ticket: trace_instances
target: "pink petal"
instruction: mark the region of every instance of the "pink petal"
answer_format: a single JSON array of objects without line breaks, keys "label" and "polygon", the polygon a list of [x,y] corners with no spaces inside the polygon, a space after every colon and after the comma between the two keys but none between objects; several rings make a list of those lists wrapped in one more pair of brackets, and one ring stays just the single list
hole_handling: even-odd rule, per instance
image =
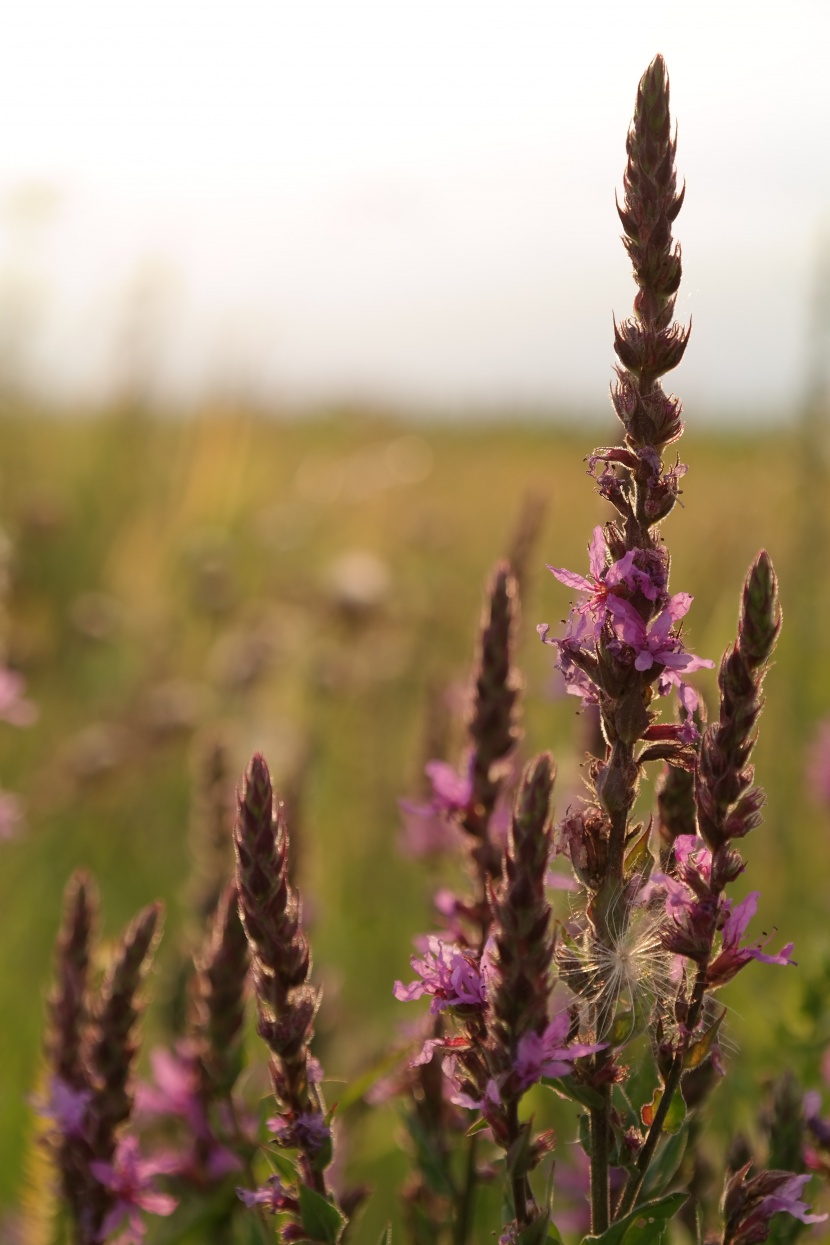
[{"label": "pink petal", "polygon": [[592,576],[598,581],[606,567],[606,559],[607,547],[602,526],[598,525],[593,530],[592,537],[589,548],[589,565]]},{"label": "pink petal", "polygon": [[683,617],[688,611],[693,601],[693,596],[687,593],[681,592],[672,596],[666,610],[674,621],[676,621]]},{"label": "pink petal", "polygon": [[406,986],[400,981],[395,981],[393,989],[394,997],[399,1001],[413,1001],[423,996],[424,992],[424,986],[422,982],[415,981]]},{"label": "pink petal", "polygon": [[167,1216],[173,1213],[178,1204],[177,1199],[171,1195],[162,1193],[147,1192],[135,1194],[135,1204],[153,1215]]},{"label": "pink petal", "polygon": [[547,570],[548,568],[558,581],[571,588],[585,592],[593,593],[596,589],[594,584],[582,576],[563,568],[556,568],[548,565]]}]

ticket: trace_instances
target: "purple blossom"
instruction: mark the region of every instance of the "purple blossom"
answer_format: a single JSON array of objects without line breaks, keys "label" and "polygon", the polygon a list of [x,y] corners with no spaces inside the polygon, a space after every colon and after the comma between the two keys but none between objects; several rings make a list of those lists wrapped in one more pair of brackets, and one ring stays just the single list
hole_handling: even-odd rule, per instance
[{"label": "purple blossom", "polygon": [[822,1104],[820,1091],[807,1091],[804,1096],[802,1109],[805,1122],[808,1129],[820,1147],[825,1150],[830,1150],[830,1123],[821,1117],[821,1108]]},{"label": "purple blossom", "polygon": [[144,1116],[174,1116],[183,1119],[196,1134],[203,1135],[208,1128],[204,1105],[199,1092],[198,1072],[195,1060],[185,1047],[180,1045],[175,1052],[162,1048],[156,1048],[151,1053],[150,1058],[155,1084],[139,1083],[136,1093],[136,1110]]},{"label": "purple blossom", "polygon": [[409,855],[416,857],[454,850],[460,842],[459,831],[452,818],[467,810],[472,799],[473,787],[472,770],[474,759],[470,753],[465,773],[460,774],[448,763],[435,759],[429,761],[424,768],[432,786],[432,798],[425,804],[403,799],[398,802],[404,818],[403,850]]},{"label": "purple blossom", "polygon": [[445,762],[435,759],[429,761],[425,766],[425,772],[433,787],[433,806],[449,814],[466,810],[472,798],[473,790],[473,772],[474,756],[470,753],[465,774],[458,774],[452,766]]},{"label": "purple blossom", "polygon": [[749,893],[742,902],[733,907],[730,900],[724,900],[724,908],[728,914],[722,930],[722,947],[719,955],[710,966],[707,976],[708,983],[713,986],[723,984],[732,979],[741,968],[752,959],[775,965],[789,965],[793,963],[792,958],[793,943],[787,943],[777,955],[766,954],[761,948],[767,944],[769,938],[750,947],[743,947],[739,945],[749,922],[756,912],[760,892]]},{"label": "purple blossom", "polygon": [[141,1159],[137,1139],[129,1136],[121,1140],[112,1163],[94,1160],[90,1163],[90,1170],[97,1180],[115,1196],[114,1204],[105,1217],[101,1227],[101,1240],[105,1239],[126,1221],[125,1231],[118,1237],[118,1245],[136,1245],[144,1240],[145,1228],[139,1211],[143,1210],[156,1215],[169,1216],[178,1205],[176,1197],[156,1191],[153,1185],[153,1176],[171,1171],[169,1161],[165,1159]]},{"label": "purple blossom", "polygon": [[561,639],[549,638],[550,625],[544,623],[537,625],[537,632],[544,643],[557,649],[556,667],[560,672],[565,683],[567,694],[580,696],[583,705],[598,704],[598,695],[596,686],[575,660],[586,644],[594,644],[596,640],[594,629],[587,615],[575,609],[570,612],[565,634]]},{"label": "purple blossom", "polygon": [[676,876],[654,871],[640,895],[645,902],[657,888],[665,892],[666,913],[672,924],[664,933],[663,941],[668,950],[702,963],[711,955],[712,940],[718,928],[722,931],[721,949],[708,968],[707,981],[711,987],[726,984],[750,959],[778,965],[791,964],[792,943],[787,944],[777,955],[769,955],[761,949],[767,942],[759,942],[752,946],[740,946],[748,923],[755,914],[760,892],[752,892],[738,905],[711,887],[712,853],[701,838],[683,834],[674,841]]},{"label": "purple blossom", "polygon": [[783,1212],[788,1213],[806,1224],[823,1222],[829,1218],[827,1214],[818,1215],[810,1213],[810,1207],[800,1198],[805,1185],[812,1177],[808,1173],[803,1175],[790,1174],[779,1184],[775,1192],[764,1197],[758,1208],[761,1213],[770,1216],[774,1213]]},{"label": "purple blossom", "polygon": [[60,1077],[54,1075],[49,1082],[49,1097],[44,1100],[35,1100],[33,1104],[36,1111],[43,1118],[52,1121],[60,1134],[64,1137],[83,1137],[86,1111],[92,1096],[92,1091],[88,1088],[75,1089]]},{"label": "purple blossom", "polygon": [[644,673],[655,665],[665,666],[664,679],[665,687],[658,689],[665,694],[670,684],[680,684],[679,671],[689,672],[702,668],[712,668],[714,664],[711,660],[698,657],[683,650],[680,636],[672,633],[672,627],[689,611],[693,598],[689,593],[676,593],[648,626],[633,604],[618,597],[609,599],[608,608],[616,635],[635,651],[634,668]]},{"label": "purple blossom", "polygon": [[571,1022],[567,1011],[562,1011],[547,1025],[542,1034],[528,1032],[519,1040],[513,1069],[517,1077],[519,1089],[523,1091],[543,1077],[555,1078],[570,1075],[573,1071],[574,1060],[606,1048],[608,1043],[566,1045]]},{"label": "purple blossom", "polygon": [[191,1145],[183,1151],[168,1151],[166,1161],[172,1174],[197,1184],[221,1180],[225,1175],[242,1167],[240,1159],[218,1140],[212,1129],[201,1093],[196,1059],[185,1043],[180,1043],[175,1053],[163,1048],[154,1048],[150,1057],[155,1084],[139,1083],[136,1092],[136,1109],[138,1116],[179,1118],[186,1124]]},{"label": "purple blossom", "polygon": [[662,562],[653,565],[651,574],[634,564],[637,556],[651,560],[647,551],[636,549],[629,550],[616,562],[608,564],[608,550],[603,528],[595,526],[589,548],[589,578],[563,568],[548,566],[552,574],[564,585],[586,594],[586,599],[576,607],[576,611],[593,619],[593,631],[596,638],[604,620],[606,605],[610,594],[619,589],[633,594],[639,591],[649,600],[655,601],[665,590],[665,572]]},{"label": "purple blossom", "polygon": [[298,1148],[308,1153],[318,1153],[331,1137],[331,1131],[322,1113],[309,1111],[300,1114],[293,1119],[286,1116],[275,1116],[268,1119],[267,1126],[280,1145],[287,1148]]},{"label": "purple blossom", "polygon": [[267,1179],[265,1185],[252,1190],[237,1187],[237,1196],[248,1207],[261,1206],[273,1215],[285,1211],[297,1211],[299,1207],[297,1200],[285,1190],[278,1175],[274,1174]]},{"label": "purple blossom", "polygon": [[545,880],[545,885],[550,889],[571,892],[575,892],[579,890],[579,884],[573,876],[558,872],[552,868],[546,873]]},{"label": "purple blossom", "polygon": [[725,1226],[724,1241],[731,1245],[755,1245],[768,1239],[771,1217],[777,1213],[787,1213],[805,1224],[824,1222],[829,1216],[812,1214],[801,1196],[805,1185],[812,1177],[810,1173],[798,1175],[784,1171],[764,1171],[748,1179],[751,1164],[747,1164],[732,1176],[727,1185],[723,1201]]},{"label": "purple blossom", "polygon": [[[451,1054],[444,1062],[444,1073],[451,1087],[450,1100],[453,1104],[468,1110],[479,1111],[486,1119],[489,1112],[501,1106],[501,1095],[498,1081],[492,1077],[487,1080],[483,1096],[475,1097],[462,1087],[457,1058]],[[469,1081],[464,1080],[469,1086]]]},{"label": "purple blossom", "polygon": [[431,1010],[433,1014],[450,1007],[460,1006],[483,1007],[486,1001],[487,950],[480,959],[471,951],[443,941],[439,936],[430,935],[425,940],[426,949],[423,958],[413,956],[410,963],[422,980],[405,985],[400,981],[395,981],[394,994],[399,1001],[411,1001],[428,994],[432,996]]}]

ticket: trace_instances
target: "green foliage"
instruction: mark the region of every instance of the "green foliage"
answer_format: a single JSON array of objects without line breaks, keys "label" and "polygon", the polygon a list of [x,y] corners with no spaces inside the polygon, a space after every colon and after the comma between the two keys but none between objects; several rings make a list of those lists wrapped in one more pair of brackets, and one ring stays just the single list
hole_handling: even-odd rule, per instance
[{"label": "green foliage", "polygon": [[659,1245],[663,1240],[670,1220],[676,1215],[687,1199],[687,1193],[674,1193],[644,1204],[619,1219],[600,1235],[590,1235],[584,1238],[581,1245]]},{"label": "green foliage", "polygon": [[299,1200],[302,1226],[311,1241],[324,1243],[324,1245],[337,1245],[345,1224],[344,1216],[333,1204],[320,1194],[307,1186],[299,1184]]}]

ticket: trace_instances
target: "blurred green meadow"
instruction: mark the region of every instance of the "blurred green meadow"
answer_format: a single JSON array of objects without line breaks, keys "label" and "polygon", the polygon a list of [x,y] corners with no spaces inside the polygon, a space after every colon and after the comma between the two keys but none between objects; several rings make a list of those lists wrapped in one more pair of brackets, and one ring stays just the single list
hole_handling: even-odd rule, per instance
[{"label": "blurred green meadow", "polygon": [[[380,1189],[357,1239],[375,1240],[405,1171],[393,1106],[368,1115],[356,1089],[413,1010],[394,1001],[391,982],[408,978],[412,934],[428,928],[436,870],[400,854],[399,796],[419,794],[445,688],[462,687],[470,671],[483,589],[495,560],[509,553],[543,503],[539,532],[527,555],[518,662],[525,676],[523,755],[550,747],[558,763],[557,809],[578,792],[582,742],[575,700],[560,696],[534,624],[564,618],[570,595],[545,569],[545,562],[585,572],[591,528],[607,516],[585,471],[584,455],[613,435],[611,427],[516,423],[415,424],[351,410],[288,422],[229,405],[171,421],[131,409],[78,419],[6,415],[0,422],[0,520],[8,538],[11,585],[4,628],[11,666],[22,671],[41,714],[28,730],[0,724],[0,785],[25,797],[28,825],[0,849],[0,1209],[25,1201],[32,1094],[40,1073],[41,1033],[62,891],[72,870],[83,865],[99,880],[104,936],[113,938],[139,905],[163,897],[167,914],[144,1022],[143,1055],[167,1034],[183,955],[194,939],[192,897],[194,790],[213,739],[225,740],[234,783],[254,750],[262,751],[294,811],[299,884],[307,906],[317,980],[325,987],[317,1034],[330,1103],[343,1098],[349,1174]],[[817,808],[804,788],[805,749],[830,705],[830,501],[822,445],[802,429],[697,433],[692,426],[681,444],[683,500],[663,529],[672,556],[672,588],[695,594],[685,633],[692,650],[717,661],[734,634],[739,593],[747,567],[761,545],[769,549],[780,578],[784,626],[756,754],[758,778],[769,794],[765,825],[747,841],[745,889],[761,889],[764,928],[780,942],[795,940],[798,970],[751,966],[727,989],[729,1076],[712,1101],[720,1129],[751,1126],[761,1083],[792,1064],[815,1085],[830,1011],[823,997],[830,978],[830,812]],[[715,709],[715,675],[706,671],[695,682]],[[450,760],[460,731],[448,724]]]}]

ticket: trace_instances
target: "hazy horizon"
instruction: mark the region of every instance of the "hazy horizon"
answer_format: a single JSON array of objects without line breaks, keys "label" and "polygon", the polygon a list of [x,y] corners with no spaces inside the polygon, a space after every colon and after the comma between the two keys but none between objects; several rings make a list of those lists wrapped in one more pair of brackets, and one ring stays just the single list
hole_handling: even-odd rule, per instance
[{"label": "hazy horizon", "polygon": [[677,227],[685,261],[678,316],[695,323],[687,359],[672,380],[690,412],[770,419],[798,411],[820,365],[830,313],[812,310],[830,229],[830,158],[824,156],[830,111],[830,79],[823,61],[830,42],[830,5],[799,0],[784,13],[772,3],[697,4],[693,12],[642,0],[575,11],[554,3],[379,0],[214,3],[32,0],[8,19],[0,52],[0,106],[7,121],[0,147],[0,364],[8,381],[63,404],[97,401],[127,384],[174,404],[225,391],[297,406],[349,399],[431,413],[505,409],[604,411],[611,374],[611,316],[629,314],[633,288],[613,204],[624,166],[624,142],[638,77],[657,50],[667,58],[679,131],[678,168],[689,189]]}]

